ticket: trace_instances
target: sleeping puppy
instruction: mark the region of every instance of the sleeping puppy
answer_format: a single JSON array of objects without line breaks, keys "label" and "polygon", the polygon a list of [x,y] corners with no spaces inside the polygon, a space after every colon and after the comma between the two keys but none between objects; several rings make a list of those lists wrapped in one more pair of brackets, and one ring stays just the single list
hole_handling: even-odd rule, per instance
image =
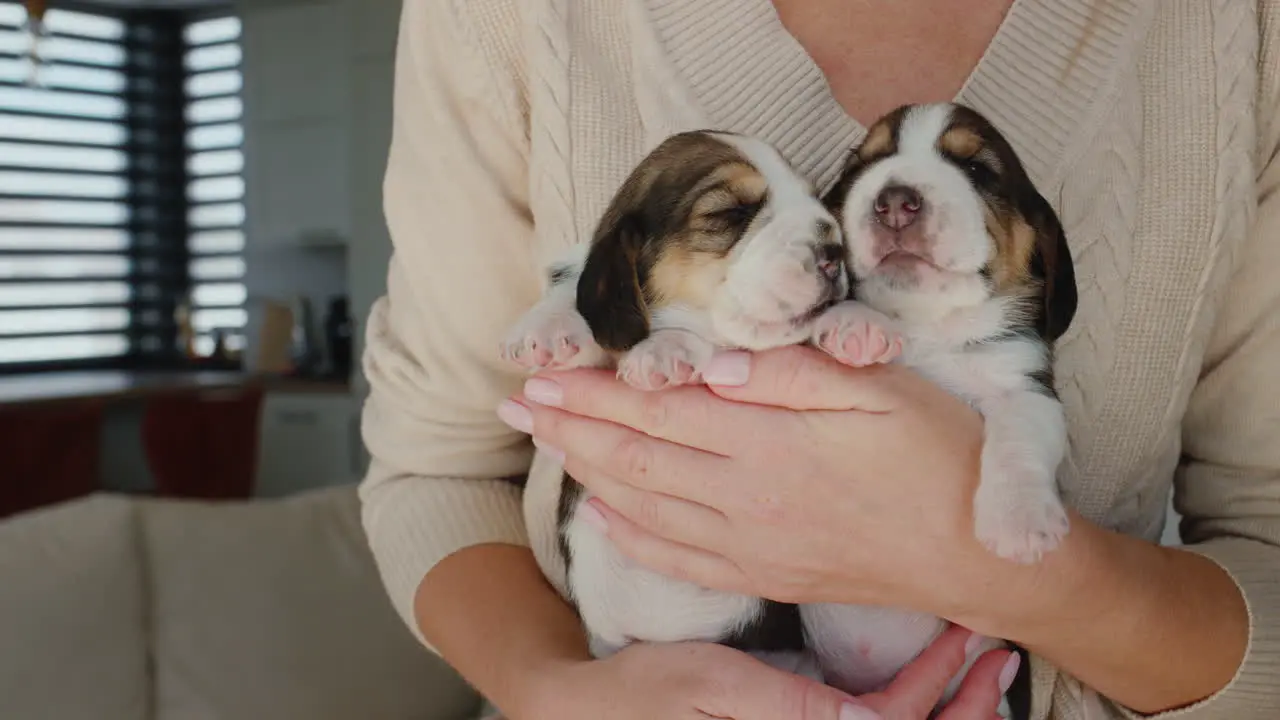
[{"label": "sleeping puppy", "polygon": [[[985,435],[973,512],[976,536],[995,555],[1030,564],[1057,546],[1068,531],[1067,515],[1057,493],[1056,472],[1066,452],[1065,417],[1052,385],[1051,346],[1072,322],[1077,300],[1073,266],[1061,224],[1048,202],[1035,189],[1009,142],[979,113],[961,106],[941,104],[902,107],[874,124],[826,200],[840,221],[849,247],[856,299],[885,316],[881,321],[903,337],[900,361],[971,404],[985,416]],[[829,682],[851,693],[879,689],[944,628],[938,618],[878,608],[817,605],[801,608],[807,632]]]},{"label": "sleeping puppy", "polygon": [[[824,316],[825,312],[848,295],[847,254],[838,225],[812,189],[771,146],[755,138],[723,132],[695,131],[671,136],[641,161],[612,200],[589,245],[572,248],[548,268],[548,288],[541,301],[518,322],[502,343],[502,356],[531,370],[617,365],[619,377],[639,389],[651,390],[698,381],[703,367],[717,347],[760,350],[817,339],[831,351],[843,353],[850,337],[881,332],[867,321],[874,313],[843,312]],[[845,358],[854,365],[886,361],[897,348],[872,347]]]},{"label": "sleeping puppy", "polygon": [[[638,389],[653,390],[696,382],[716,348],[763,349],[813,340],[843,354],[845,361],[856,365],[888,361],[900,349],[854,305],[833,306],[849,295],[845,248],[836,221],[811,188],[772,147],[756,139],[727,133],[698,131],[673,135],[640,162],[613,198],[589,245],[550,265],[546,295],[516,325],[503,343],[502,356],[529,369],[617,365],[618,376]],[[597,655],[607,655],[634,641],[713,641],[755,652],[780,667],[801,672],[803,635],[798,608],[747,596],[717,592],[658,575],[627,561],[598,529],[577,518],[579,508],[588,497],[582,485],[565,475],[559,507],[560,548],[566,563],[569,593],[584,622]]]}]

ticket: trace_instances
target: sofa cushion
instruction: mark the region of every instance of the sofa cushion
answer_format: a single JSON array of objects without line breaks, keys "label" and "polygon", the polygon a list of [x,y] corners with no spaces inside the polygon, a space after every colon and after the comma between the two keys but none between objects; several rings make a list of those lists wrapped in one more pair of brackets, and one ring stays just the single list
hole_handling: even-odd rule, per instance
[{"label": "sofa cushion", "polygon": [[0,692],[0,717],[69,720],[138,720],[149,717],[150,687],[147,668],[144,589],[137,518],[130,501],[105,495],[96,495],[15,516],[0,523]]},{"label": "sofa cushion", "polygon": [[479,701],[455,673],[413,639],[394,612],[381,583],[360,524],[358,501],[353,486],[315,491],[285,499],[247,502],[152,501],[141,512],[150,555],[158,720],[452,720],[473,716]]}]

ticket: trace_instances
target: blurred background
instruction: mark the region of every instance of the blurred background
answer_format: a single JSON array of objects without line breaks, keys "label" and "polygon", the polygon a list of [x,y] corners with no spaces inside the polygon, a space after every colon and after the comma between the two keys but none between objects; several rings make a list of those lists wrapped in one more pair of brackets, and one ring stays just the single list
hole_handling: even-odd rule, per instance
[{"label": "blurred background", "polygon": [[388,604],[365,544],[354,487],[367,464],[359,433],[361,324],[383,289],[390,246],[381,212],[381,185],[388,144],[399,0],[98,0],[94,2],[0,2],[0,720],[470,718],[478,712],[478,698],[409,635]]}]

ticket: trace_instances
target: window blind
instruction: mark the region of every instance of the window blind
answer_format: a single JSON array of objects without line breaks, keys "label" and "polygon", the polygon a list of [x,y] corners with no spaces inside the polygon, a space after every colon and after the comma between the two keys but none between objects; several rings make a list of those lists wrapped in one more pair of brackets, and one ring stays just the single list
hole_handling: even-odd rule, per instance
[{"label": "window blind", "polygon": [[31,41],[23,27],[26,13],[18,3],[0,1],[0,369],[57,361],[113,358],[129,354],[133,264],[131,255],[129,183],[126,25],[119,19],[51,9],[45,17],[49,34],[41,46],[43,62],[34,87],[27,84],[34,67],[27,57]]},{"label": "window blind", "polygon": [[244,165],[241,87],[241,23],[235,16],[194,20],[184,29],[186,82],[187,176],[189,277],[191,283],[192,323],[197,333],[196,350],[204,355],[214,348],[214,332],[221,332],[231,350],[244,347],[244,328],[247,323],[243,225],[245,217],[243,169]]},{"label": "window blind", "polygon": [[212,351],[214,331],[222,331],[232,349],[243,343],[245,313],[240,45],[240,22],[234,17],[194,19],[175,11],[133,11],[119,16],[50,9],[45,17],[48,34],[40,43],[41,61],[33,87],[24,9],[16,2],[0,0],[0,373],[59,368],[104,367],[131,369],[182,367],[187,364],[180,347],[175,309],[189,302],[198,352]]}]

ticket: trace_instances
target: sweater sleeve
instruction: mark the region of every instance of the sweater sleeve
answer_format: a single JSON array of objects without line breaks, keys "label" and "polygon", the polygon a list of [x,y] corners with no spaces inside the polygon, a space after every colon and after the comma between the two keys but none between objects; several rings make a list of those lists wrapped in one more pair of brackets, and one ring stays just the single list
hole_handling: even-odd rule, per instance
[{"label": "sweater sleeve", "polygon": [[[526,474],[532,456],[528,439],[503,425],[495,415],[496,404],[519,387],[521,377],[497,358],[499,337],[536,298],[539,292],[530,213],[526,197],[527,152],[515,70],[500,66],[467,22],[472,15],[485,19],[484,33],[516,31],[514,13],[449,10],[454,3],[406,1],[402,15],[395,70],[393,134],[384,187],[384,208],[393,246],[385,295],[374,304],[367,325],[363,368],[371,388],[363,410],[362,433],[372,461],[360,488],[364,526],[383,581],[397,611],[421,641],[413,610],[414,594],[423,577],[437,562],[465,547],[489,543],[527,545],[518,480]],[[476,6],[501,7],[489,1]]]},{"label": "sweater sleeve", "polygon": [[1246,602],[1250,620],[1250,636],[1245,659],[1229,686],[1207,700],[1172,714],[1183,720],[1273,720],[1280,705],[1280,283],[1275,276],[1280,264],[1280,160],[1277,156],[1277,85],[1280,81],[1276,63],[1280,40],[1274,11],[1263,10],[1259,103],[1256,110],[1259,138],[1258,208],[1252,233],[1233,260],[1233,273],[1221,302],[1199,382],[1192,394],[1183,425],[1183,461],[1175,479],[1175,505],[1183,517],[1181,532],[1186,549],[1215,561],[1235,580]]}]

